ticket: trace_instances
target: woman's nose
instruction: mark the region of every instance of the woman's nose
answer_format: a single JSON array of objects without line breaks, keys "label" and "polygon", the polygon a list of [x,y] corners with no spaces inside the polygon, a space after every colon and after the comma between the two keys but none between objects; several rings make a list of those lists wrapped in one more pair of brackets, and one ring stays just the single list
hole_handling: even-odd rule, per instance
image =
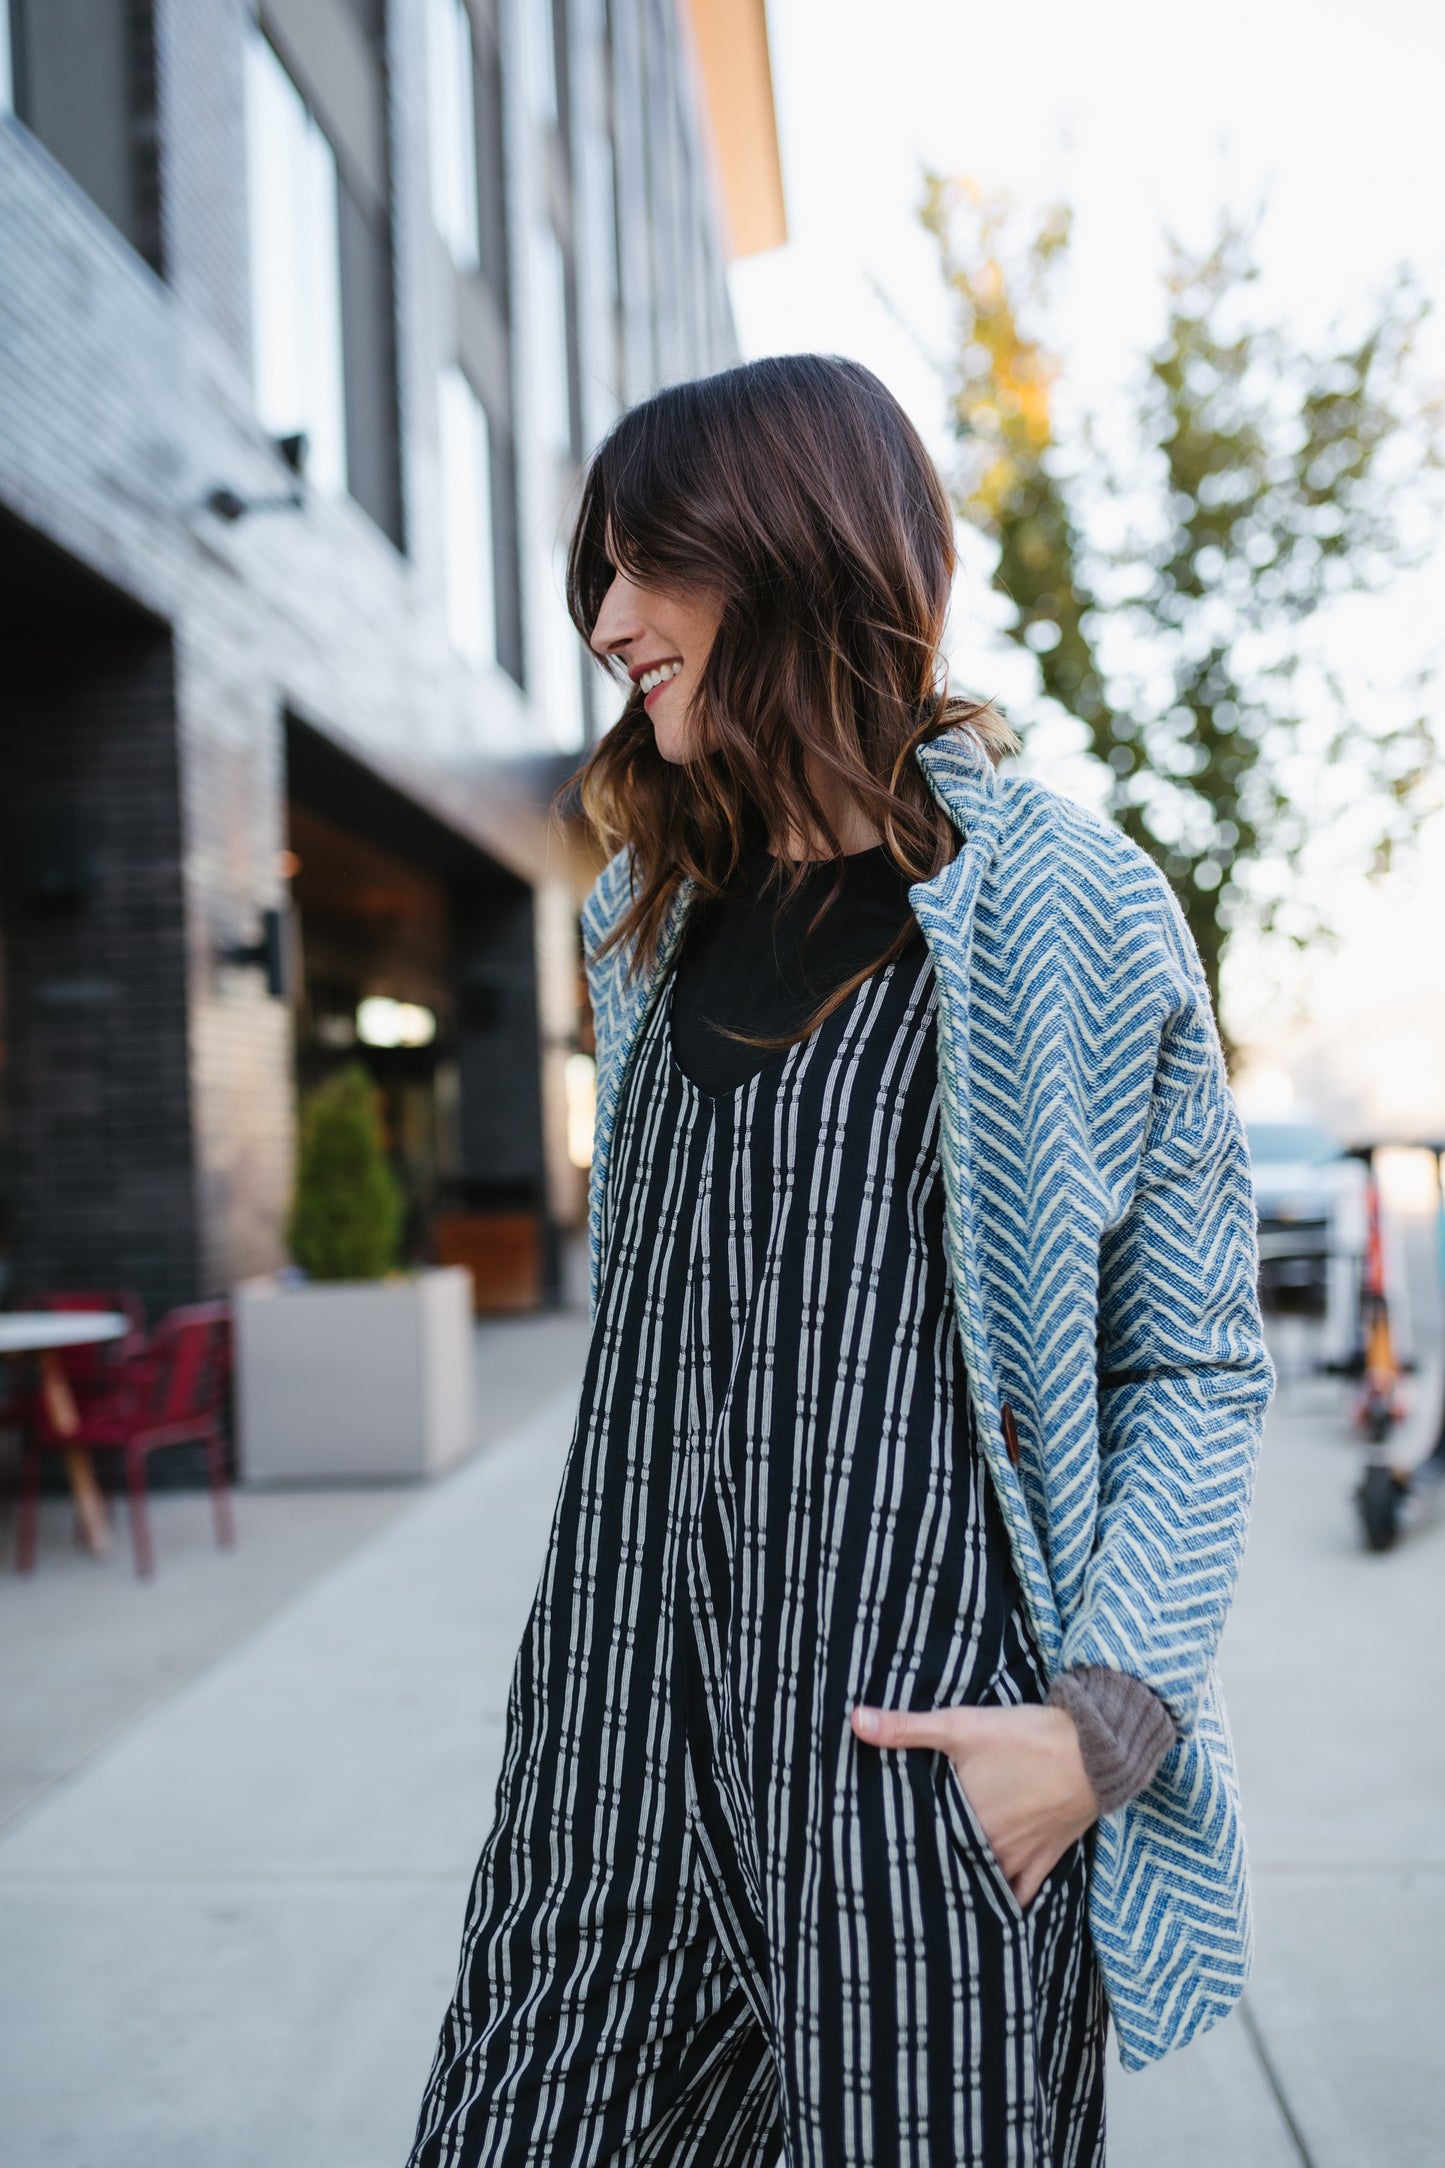
[{"label": "woman's nose", "polygon": [[600,656],[610,655],[628,644],[636,629],[629,626],[625,587],[619,575],[614,575],[597,614],[590,638],[590,646]]}]

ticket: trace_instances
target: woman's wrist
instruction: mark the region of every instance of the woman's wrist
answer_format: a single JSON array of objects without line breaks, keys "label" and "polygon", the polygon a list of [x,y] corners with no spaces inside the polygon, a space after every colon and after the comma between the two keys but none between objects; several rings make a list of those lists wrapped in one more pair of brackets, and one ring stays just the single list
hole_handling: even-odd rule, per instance
[{"label": "woman's wrist", "polygon": [[1082,1666],[1063,1673],[1053,1682],[1048,1698],[1050,1705],[1063,1708],[1075,1722],[1083,1764],[1102,1815],[1116,1811],[1150,1782],[1177,1735],[1173,1717],[1153,1690],[1134,1676],[1104,1667]]}]

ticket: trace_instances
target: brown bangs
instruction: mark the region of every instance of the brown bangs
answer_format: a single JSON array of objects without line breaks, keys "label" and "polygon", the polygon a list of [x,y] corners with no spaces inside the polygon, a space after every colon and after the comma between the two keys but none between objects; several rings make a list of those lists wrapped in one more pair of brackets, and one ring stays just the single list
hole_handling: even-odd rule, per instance
[{"label": "brown bangs", "polygon": [[[953,857],[960,839],[912,756],[917,744],[949,728],[966,727],[995,761],[1015,743],[989,704],[948,696],[942,645],[955,566],[952,513],[941,478],[911,422],[881,381],[856,362],[813,354],[770,358],[664,390],[620,417],[591,460],[570,547],[566,599],[579,633],[588,639],[616,570],[645,586],[709,591],[722,605],[718,629],[693,701],[698,752],[684,764],[663,761],[637,691],[585,760],[579,779],[582,806],[604,851],[631,845],[635,899],[608,944],[632,943],[632,970],[653,964],[663,920],[680,881],[691,877],[705,896],[719,894],[746,843],[800,829],[841,848],[808,776],[810,760],[856,801],[911,879],[927,879]],[[891,950],[830,995],[798,1035],[802,1036],[904,944],[906,929]]]}]

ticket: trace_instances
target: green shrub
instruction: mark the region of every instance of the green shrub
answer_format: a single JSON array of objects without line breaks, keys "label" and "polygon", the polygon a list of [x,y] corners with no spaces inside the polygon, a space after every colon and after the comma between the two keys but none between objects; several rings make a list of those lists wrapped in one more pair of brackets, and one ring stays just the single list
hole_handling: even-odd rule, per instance
[{"label": "green shrub", "polygon": [[375,1088],[363,1068],[352,1063],[309,1096],[303,1106],[297,1178],[286,1238],[294,1261],[313,1279],[323,1281],[364,1280],[383,1276],[396,1261],[403,1206],[399,1184],[384,1154]]}]

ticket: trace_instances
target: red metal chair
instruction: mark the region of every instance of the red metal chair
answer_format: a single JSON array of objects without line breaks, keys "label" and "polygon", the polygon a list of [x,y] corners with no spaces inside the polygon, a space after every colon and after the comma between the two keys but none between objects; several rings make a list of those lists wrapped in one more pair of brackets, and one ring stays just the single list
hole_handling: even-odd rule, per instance
[{"label": "red metal chair", "polygon": [[115,1365],[109,1387],[80,1402],[81,1427],[75,1437],[58,1437],[42,1422],[31,1430],[21,1462],[17,1570],[27,1573],[35,1562],[42,1450],[77,1448],[122,1455],[136,1570],[144,1578],[155,1571],[147,1512],[146,1461],[150,1453],[184,1443],[205,1443],[218,1545],[229,1546],[235,1541],[222,1432],[230,1380],[231,1344],[229,1306],[218,1302],[183,1307],[166,1314],[143,1349]]}]

